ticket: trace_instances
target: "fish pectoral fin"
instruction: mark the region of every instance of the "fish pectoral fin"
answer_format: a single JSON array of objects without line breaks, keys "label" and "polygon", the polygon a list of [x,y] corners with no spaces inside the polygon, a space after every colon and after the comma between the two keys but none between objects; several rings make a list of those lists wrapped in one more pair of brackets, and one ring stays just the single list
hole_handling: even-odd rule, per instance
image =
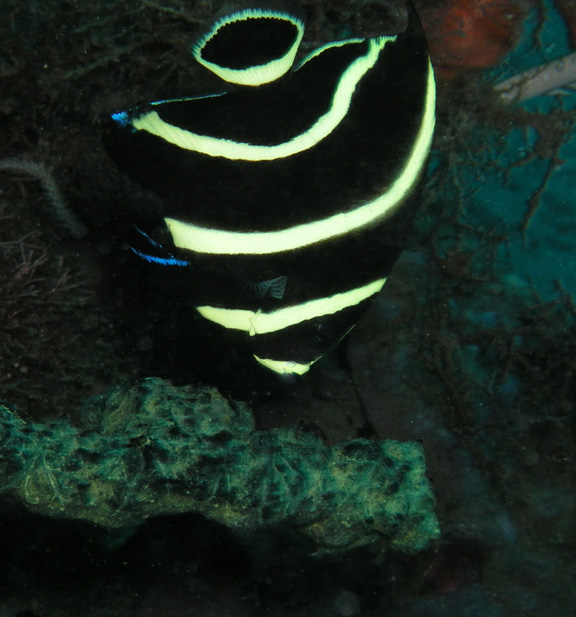
[{"label": "fish pectoral fin", "polygon": [[260,295],[257,297],[265,297],[267,296],[274,299],[282,299],[284,295],[287,283],[287,276],[281,276],[256,284]]}]

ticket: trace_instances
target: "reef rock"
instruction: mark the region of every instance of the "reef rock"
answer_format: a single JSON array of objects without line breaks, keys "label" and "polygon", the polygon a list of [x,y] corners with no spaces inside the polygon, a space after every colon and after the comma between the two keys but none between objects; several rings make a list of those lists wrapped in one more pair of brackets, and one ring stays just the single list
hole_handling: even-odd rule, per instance
[{"label": "reef rock", "polygon": [[49,516],[86,520],[110,529],[138,524],[152,516],[196,511],[231,528],[252,529],[279,525],[292,528],[314,540],[320,551],[344,550],[377,541],[410,554],[423,549],[439,535],[432,489],[425,475],[425,462],[421,445],[412,442],[353,440],[327,448],[318,437],[303,429],[255,431],[250,410],[246,405],[223,398],[215,389],[203,387],[176,387],[167,381],[151,378],[131,387],[118,388],[88,401],[79,414],[82,426],[75,426],[63,418],[45,425],[28,421],[6,407],[0,406],[0,493],[15,497],[31,510]]}]

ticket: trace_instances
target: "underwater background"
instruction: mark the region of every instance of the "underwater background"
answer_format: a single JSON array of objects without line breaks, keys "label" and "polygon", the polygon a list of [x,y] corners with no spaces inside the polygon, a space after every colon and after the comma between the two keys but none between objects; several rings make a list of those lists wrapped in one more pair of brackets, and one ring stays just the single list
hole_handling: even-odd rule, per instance
[{"label": "underwater background", "polygon": [[[563,617],[576,613],[575,578],[576,222],[573,189],[576,172],[576,73],[562,84],[524,101],[503,99],[494,86],[501,81],[573,53],[574,9],[570,2],[526,1],[492,3],[487,0],[417,2],[438,71],[437,129],[414,236],[373,306],[345,342],[298,380],[288,384],[244,361],[241,343],[201,324],[181,289],[169,280],[158,281],[131,253],[132,225],[153,224],[162,209],[158,200],[123,177],[107,159],[100,141],[100,115],[131,104],[204,91],[212,85],[194,67],[188,50],[197,27],[221,8],[222,2],[173,0],[31,1],[3,0],[0,6],[0,399],[3,411],[0,436],[0,616],[31,617],[78,615],[383,616]],[[441,534],[426,550],[411,555],[379,543],[316,556],[314,542],[284,524],[239,532],[195,513],[152,516],[144,523],[113,528],[67,517],[66,496],[54,491],[44,512],[31,483],[16,491],[14,470],[32,463],[49,486],[59,486],[59,451],[82,435],[107,434],[96,403],[120,392],[122,414],[135,411],[129,388],[153,376],[177,386],[214,386],[224,397],[248,403],[258,431],[303,427],[328,447],[353,439],[416,441],[423,446]],[[305,1],[308,40],[317,43],[337,39],[394,16],[395,2]],[[103,439],[84,459],[106,478],[114,447]],[[49,463],[25,426],[55,454]],[[143,450],[145,430],[138,426],[131,446]]]}]

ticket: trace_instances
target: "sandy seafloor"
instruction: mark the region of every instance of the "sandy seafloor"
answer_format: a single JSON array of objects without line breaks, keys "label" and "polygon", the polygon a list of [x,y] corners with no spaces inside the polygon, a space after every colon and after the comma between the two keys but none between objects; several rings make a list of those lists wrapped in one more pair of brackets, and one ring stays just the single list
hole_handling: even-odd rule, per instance
[{"label": "sandy seafloor", "polygon": [[[48,164],[91,231],[85,240],[73,240],[50,230],[51,221],[42,212],[44,195],[25,174],[1,175],[3,299],[3,320],[1,400],[33,414],[35,418],[74,413],[81,398],[154,373],[184,384],[188,374],[252,404],[259,429],[308,423],[330,443],[355,437],[417,439],[424,445],[443,537],[429,551],[413,557],[366,549],[329,558],[310,556],[310,546],[280,529],[239,535],[197,516],[159,517],[126,534],[108,534],[94,527],[29,514],[7,496],[0,511],[0,617],[186,616],[451,617],[567,617],[576,613],[576,488],[576,258],[576,207],[573,200],[576,171],[576,95],[571,91],[506,107],[491,97],[491,83],[571,52],[564,23],[549,3],[536,6],[525,22],[522,39],[501,64],[440,93],[438,132],[412,246],[404,253],[380,296],[346,343],[295,384],[280,383],[251,369],[237,373],[233,359],[211,370],[183,369],[183,354],[173,349],[181,333],[167,324],[155,291],[127,283],[134,271],[125,253],[114,245],[127,242],[111,210],[120,204],[127,189],[98,150],[97,112],[124,101],[127,92],[104,95],[101,88],[113,86],[115,70],[147,76],[146,62],[157,53],[167,63],[171,35],[179,52],[183,45],[169,11],[159,12],[157,3],[142,3],[141,20],[158,19],[151,42],[141,45],[143,69],[128,51],[132,34],[151,31],[124,19],[115,61],[97,62],[111,44],[85,13],[73,29],[56,25],[78,5],[52,1],[42,5],[7,3],[1,12],[0,28],[34,32],[33,38],[20,37],[2,57],[0,156],[28,156]],[[62,292],[47,293],[45,285],[55,286],[52,262],[69,274]],[[101,19],[114,24],[114,2],[103,3]],[[28,296],[6,283],[19,271]],[[44,258],[27,279],[33,261],[21,262],[23,254]],[[42,298],[28,315],[24,309],[25,297]],[[148,85],[136,87],[138,101],[148,95]],[[78,65],[69,62],[83,53],[91,62]],[[530,212],[529,201],[537,192],[537,208]],[[54,69],[55,53],[66,59]],[[178,93],[187,89],[174,77]]]}]

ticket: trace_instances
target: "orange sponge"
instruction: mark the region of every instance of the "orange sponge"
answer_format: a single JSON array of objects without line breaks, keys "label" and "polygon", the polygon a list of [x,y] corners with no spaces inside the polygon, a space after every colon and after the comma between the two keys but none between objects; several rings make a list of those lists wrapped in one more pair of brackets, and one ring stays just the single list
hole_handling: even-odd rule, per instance
[{"label": "orange sponge", "polygon": [[[513,46],[519,26],[526,13],[524,0],[448,0],[442,7],[422,14],[424,28],[428,36],[431,56],[438,75],[445,79],[451,79],[468,69],[482,69],[496,64]],[[574,0],[556,0],[572,4]]]}]

